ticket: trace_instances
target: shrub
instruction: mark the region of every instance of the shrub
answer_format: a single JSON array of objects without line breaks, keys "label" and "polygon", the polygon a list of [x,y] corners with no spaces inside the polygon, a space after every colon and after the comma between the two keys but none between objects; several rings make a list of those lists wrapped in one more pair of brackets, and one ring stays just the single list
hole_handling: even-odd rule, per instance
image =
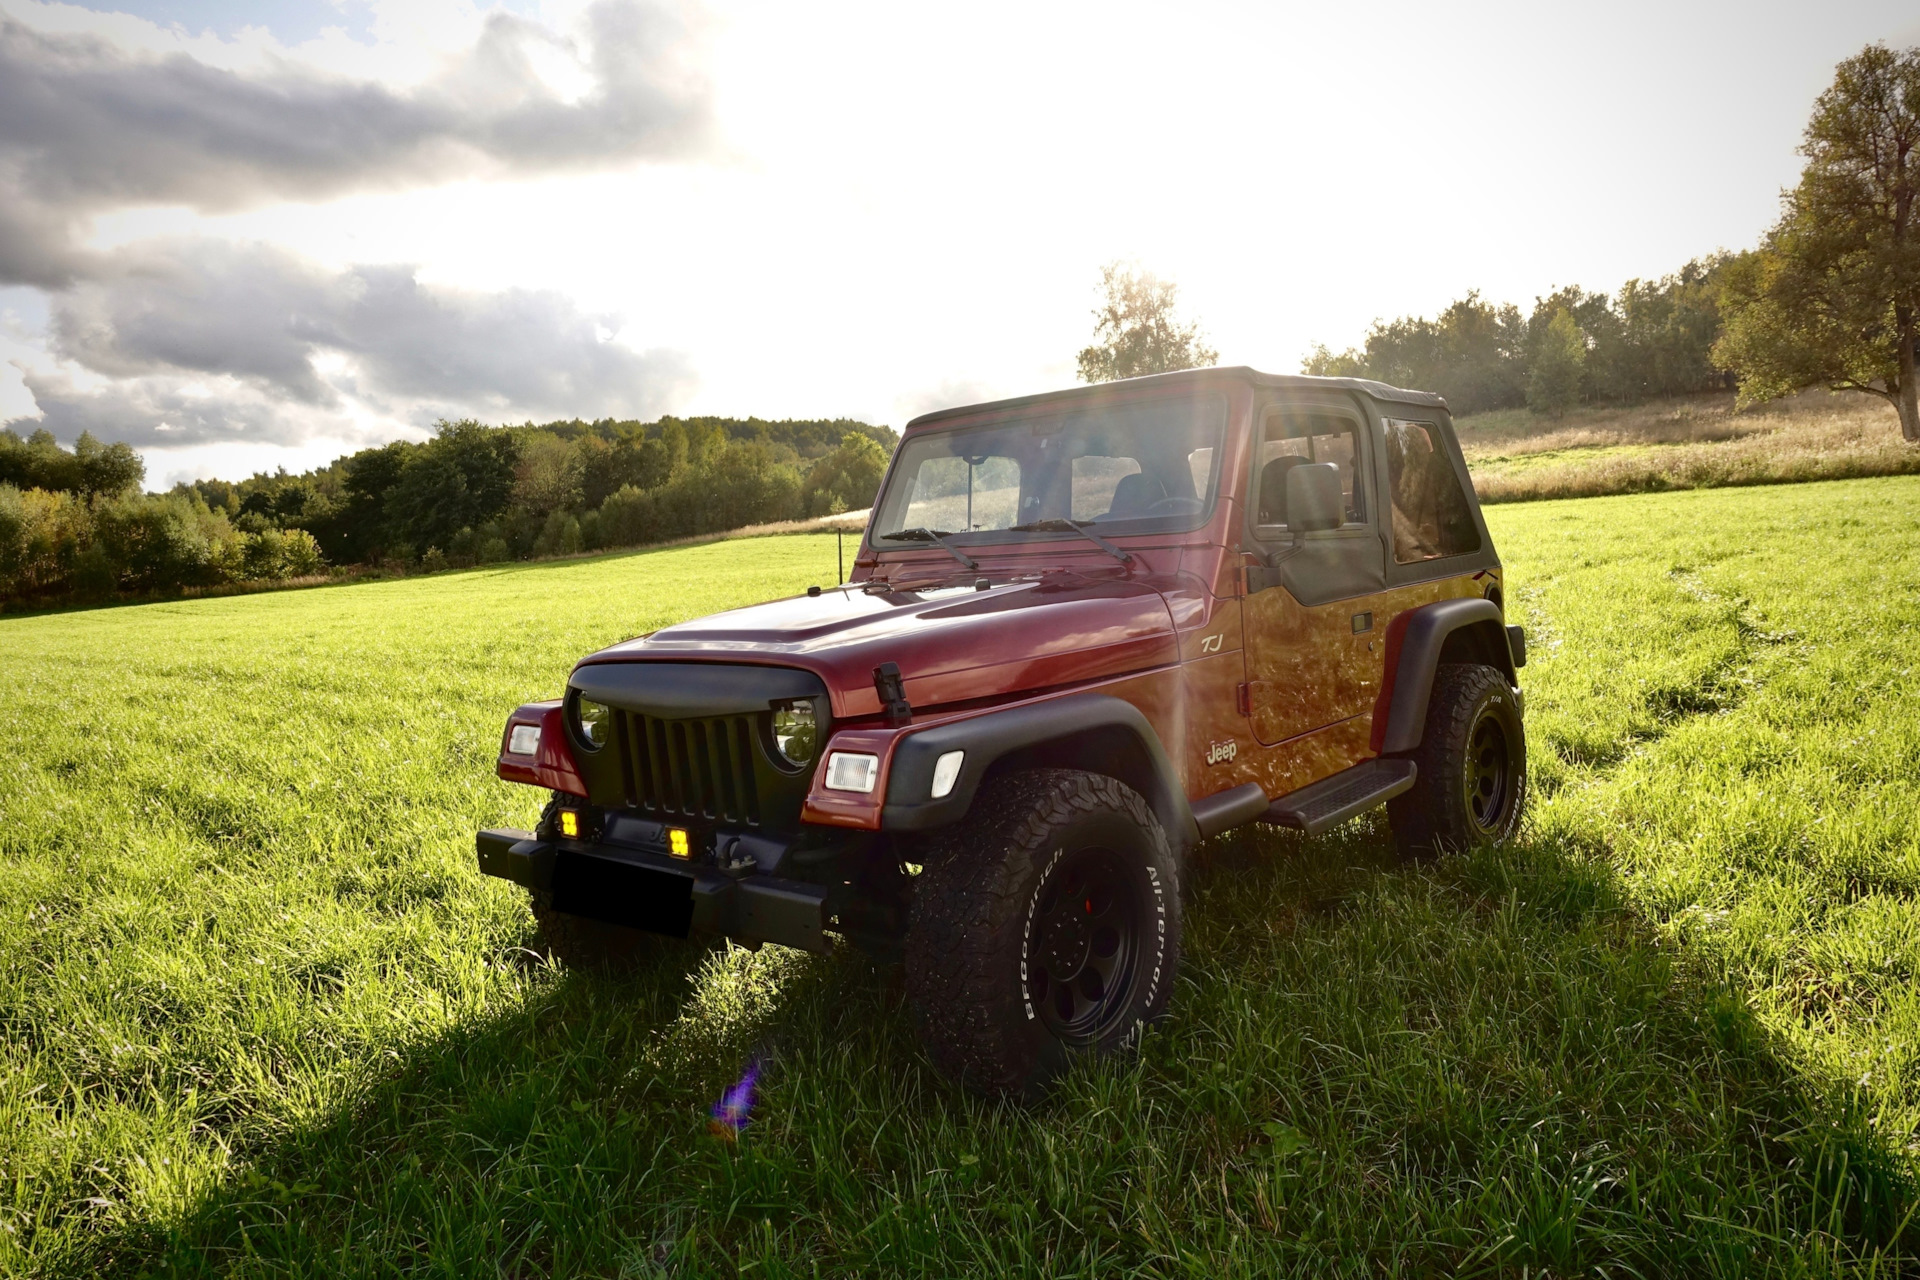
[{"label": "shrub", "polygon": [[[182,586],[213,584],[246,574],[232,572],[219,553],[222,545],[237,538],[224,513],[214,514],[196,499],[182,494],[156,495],[129,494],[97,503],[92,511],[92,540],[104,549],[118,586],[134,590],[161,590]],[[240,557],[244,565],[246,552],[243,546]]]},{"label": "shrub", "polygon": [[569,520],[573,522],[573,534],[577,549],[579,534],[578,523],[565,510],[555,510],[548,515],[533,545],[533,553],[538,556],[548,556],[562,553]]},{"label": "shrub", "polygon": [[292,577],[304,577],[319,574],[327,567],[317,539],[305,529],[287,529],[283,536],[282,553],[287,574]]},{"label": "shrub", "polygon": [[119,574],[110,554],[101,544],[95,543],[77,552],[73,557],[71,573],[71,590],[84,599],[101,599],[114,593],[119,584]]},{"label": "shrub", "polygon": [[655,504],[652,493],[630,484],[622,487],[607,498],[600,509],[598,526],[603,546],[630,546],[658,540]]}]

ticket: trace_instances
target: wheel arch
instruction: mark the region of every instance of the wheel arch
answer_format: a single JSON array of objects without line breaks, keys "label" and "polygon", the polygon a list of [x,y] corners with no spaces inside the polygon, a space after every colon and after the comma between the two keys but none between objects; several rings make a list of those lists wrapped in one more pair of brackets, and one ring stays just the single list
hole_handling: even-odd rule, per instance
[{"label": "wheel arch", "polygon": [[[1375,746],[1383,754],[1401,754],[1416,749],[1422,740],[1435,672],[1441,663],[1467,663],[1487,665],[1501,672],[1510,686],[1518,688],[1516,664],[1500,607],[1490,600],[1475,597],[1439,601],[1404,613],[1395,619],[1388,636],[1390,680],[1380,696],[1388,711]],[[1376,725],[1382,723],[1376,710]]]},{"label": "wheel arch", "polygon": [[[945,826],[965,818],[979,789],[989,778],[1019,769],[1066,768],[1111,776],[1142,794],[1175,849],[1185,850],[1198,840],[1199,832],[1185,793],[1154,729],[1136,706],[1114,696],[1088,693],[1065,696],[952,721],[908,734],[895,748],[882,817],[883,830],[916,831]],[[955,749],[966,753],[951,794],[932,800],[931,785],[937,759]]]}]

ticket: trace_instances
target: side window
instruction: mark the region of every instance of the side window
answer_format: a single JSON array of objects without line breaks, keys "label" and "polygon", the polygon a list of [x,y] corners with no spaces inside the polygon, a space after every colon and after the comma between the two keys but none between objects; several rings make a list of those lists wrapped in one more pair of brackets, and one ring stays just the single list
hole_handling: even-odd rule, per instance
[{"label": "side window", "polygon": [[1191,451],[1188,456],[1188,464],[1195,492],[1203,494],[1211,491],[1212,468],[1216,451],[1214,447],[1208,446]]},{"label": "side window", "polygon": [[1364,485],[1357,482],[1359,423],[1342,415],[1329,413],[1272,411],[1266,417],[1256,458],[1255,487],[1256,521],[1261,526],[1286,526],[1286,472],[1303,463],[1331,463],[1339,467],[1346,508],[1345,517],[1348,523],[1365,521]]},{"label": "side window", "polygon": [[1390,419],[1385,421],[1386,453],[1396,562],[1403,564],[1477,551],[1480,543],[1468,503],[1453,467],[1428,424]]}]

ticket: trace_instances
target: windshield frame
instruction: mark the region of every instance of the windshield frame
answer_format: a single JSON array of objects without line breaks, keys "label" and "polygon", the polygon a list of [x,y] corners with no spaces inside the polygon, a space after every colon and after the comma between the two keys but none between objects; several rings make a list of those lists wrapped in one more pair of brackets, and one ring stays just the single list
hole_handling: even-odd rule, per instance
[{"label": "windshield frame", "polygon": [[[1211,458],[1200,508],[1193,512],[1082,522],[1106,539],[1187,534],[1207,526],[1218,513],[1233,402],[1223,387],[1193,387],[1105,402],[1027,405],[910,433],[897,448],[874,503],[863,540],[873,552],[922,552],[939,549],[919,541],[889,541],[880,524],[900,483],[913,483],[901,474],[901,464],[914,444],[923,440],[1001,430],[1022,424],[1090,416],[1106,411],[1130,411],[1162,404],[1192,405],[1197,416],[1211,409],[1212,419],[1198,430],[1213,433]],[[991,529],[943,531],[943,542],[972,549],[991,545],[1076,541],[1093,548],[1078,532],[1025,530],[1002,527]],[[898,515],[905,518],[904,504]]]}]

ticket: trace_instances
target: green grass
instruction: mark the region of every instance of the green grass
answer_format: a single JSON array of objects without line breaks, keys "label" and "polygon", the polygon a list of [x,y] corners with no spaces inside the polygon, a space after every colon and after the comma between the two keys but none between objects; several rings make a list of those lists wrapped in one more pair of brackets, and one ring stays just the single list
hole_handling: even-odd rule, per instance
[{"label": "green grass", "polygon": [[[471,867],[475,825],[530,821],[538,795],[490,778],[499,722],[514,702],[552,694],[581,651],[684,617],[831,578],[831,538],[777,538],[341,588],[0,620],[7,781],[0,788],[0,1269],[47,1274],[668,1275],[1899,1274],[1916,1266],[1912,1142],[1920,1111],[1920,805],[1911,783],[1920,758],[1918,480],[1895,479],[1532,504],[1490,511],[1535,655],[1527,674],[1536,807],[1519,847],[1402,869],[1377,819],[1314,842],[1263,829],[1214,841],[1190,869],[1188,961],[1170,1022],[1137,1063],[1082,1070],[1036,1109],[971,1101],[932,1075],[915,1049],[896,975],[854,955],[709,949],[620,980],[557,970],[539,954],[522,901]],[[761,1109],[737,1146],[708,1135],[705,1109],[753,1058],[766,1064]]]}]

